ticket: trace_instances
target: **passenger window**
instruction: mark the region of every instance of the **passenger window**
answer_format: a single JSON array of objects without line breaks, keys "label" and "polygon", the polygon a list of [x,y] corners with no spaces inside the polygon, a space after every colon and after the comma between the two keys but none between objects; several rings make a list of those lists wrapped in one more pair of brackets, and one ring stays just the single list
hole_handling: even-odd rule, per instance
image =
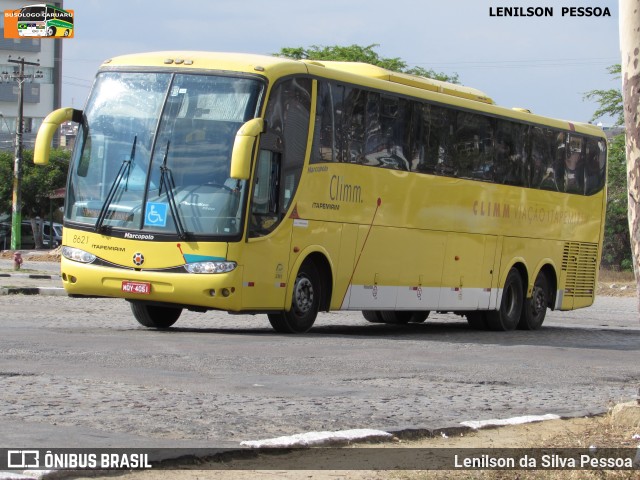
[{"label": "passenger window", "polygon": [[592,195],[598,192],[604,187],[606,176],[606,146],[605,141],[591,138],[586,140],[585,176],[585,195]]},{"label": "passenger window", "polygon": [[316,120],[314,134],[314,143],[313,152],[311,160],[313,163],[330,162],[334,162],[338,161],[337,155],[339,147],[336,143],[336,137],[333,133],[338,131],[338,123],[336,117],[334,107],[334,99],[341,97],[341,89],[339,89],[329,82],[318,81],[318,97],[316,109]]},{"label": "passenger window", "polygon": [[562,190],[569,193],[584,193],[584,189],[585,141],[584,137],[571,133],[563,133],[558,134],[558,142],[557,146],[559,158],[557,165],[558,170],[557,174],[562,184]]},{"label": "passenger window", "polygon": [[463,112],[458,112],[455,134],[455,160],[454,173],[457,178],[472,178],[488,180],[493,180],[492,130],[489,118],[480,115]]},{"label": "passenger window", "polygon": [[525,147],[528,127],[524,125],[502,120],[496,120],[496,130],[493,147],[494,153],[495,176],[493,180],[497,183],[519,186],[528,186]]},{"label": "passenger window", "polygon": [[365,109],[366,93],[360,89],[349,87],[345,87],[343,106],[342,124],[341,161],[348,163],[362,163],[363,150],[365,127]]},{"label": "passenger window", "polygon": [[427,104],[419,104],[414,107],[414,113],[412,121],[412,130],[417,138],[412,147],[412,170],[423,173],[452,176],[454,171],[452,154],[453,150],[452,134],[453,130],[452,122],[453,112],[444,108]]},{"label": "passenger window", "polygon": [[551,130],[539,127],[532,127],[530,131],[530,155],[529,159],[530,181],[530,186],[534,188],[555,191],[559,191],[556,175],[555,161],[556,155],[555,151],[556,143],[556,134]]}]

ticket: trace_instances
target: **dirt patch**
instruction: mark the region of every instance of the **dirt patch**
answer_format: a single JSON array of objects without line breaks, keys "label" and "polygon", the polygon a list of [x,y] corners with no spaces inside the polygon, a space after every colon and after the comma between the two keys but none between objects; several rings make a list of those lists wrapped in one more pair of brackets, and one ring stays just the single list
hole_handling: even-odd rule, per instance
[{"label": "dirt patch", "polygon": [[[22,256],[24,261],[39,262],[59,262],[61,258],[62,246],[52,250],[30,251],[22,251]],[[13,260],[14,251],[10,250],[5,250],[0,252],[0,259]]]}]

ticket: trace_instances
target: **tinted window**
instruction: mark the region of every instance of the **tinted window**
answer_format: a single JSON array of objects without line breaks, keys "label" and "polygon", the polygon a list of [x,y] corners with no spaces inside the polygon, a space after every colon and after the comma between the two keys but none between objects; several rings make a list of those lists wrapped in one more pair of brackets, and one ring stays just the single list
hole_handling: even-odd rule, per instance
[{"label": "tinted window", "polygon": [[601,191],[605,183],[606,161],[606,144],[600,139],[590,138],[575,133],[508,120],[360,89],[319,81],[313,162],[339,161],[439,175],[487,181],[501,184],[588,195]]}]

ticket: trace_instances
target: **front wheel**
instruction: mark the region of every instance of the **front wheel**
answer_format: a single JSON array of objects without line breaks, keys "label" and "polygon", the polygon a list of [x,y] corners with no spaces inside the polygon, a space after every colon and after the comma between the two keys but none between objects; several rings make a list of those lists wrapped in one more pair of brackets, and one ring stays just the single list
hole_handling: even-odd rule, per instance
[{"label": "front wheel", "polygon": [[306,261],[300,268],[294,284],[292,302],[290,310],[281,312],[268,314],[268,319],[274,330],[280,333],[305,333],[312,327],[319,311],[321,292],[321,286],[320,277],[317,269],[313,263]]},{"label": "front wheel", "polygon": [[517,269],[513,268],[508,273],[503,290],[501,303],[498,311],[490,311],[486,313],[487,324],[490,329],[496,331],[510,331],[515,329],[518,325],[522,313],[524,296],[522,279]]},{"label": "front wheel", "polygon": [[165,329],[171,327],[178,319],[182,312],[182,308],[176,307],[169,307],[149,305],[141,302],[131,301],[130,303],[133,314],[137,321],[142,325],[150,328]]}]

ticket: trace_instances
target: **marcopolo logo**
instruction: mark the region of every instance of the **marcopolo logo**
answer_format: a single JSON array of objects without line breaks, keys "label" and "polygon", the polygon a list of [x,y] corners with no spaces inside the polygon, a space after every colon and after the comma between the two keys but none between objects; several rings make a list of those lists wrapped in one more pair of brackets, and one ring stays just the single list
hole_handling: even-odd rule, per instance
[{"label": "marcopolo logo", "polygon": [[4,37],[18,39],[31,37],[54,38],[73,38],[74,34],[74,14],[73,10],[67,10],[48,4],[36,4],[26,6],[20,9],[4,11]]}]

